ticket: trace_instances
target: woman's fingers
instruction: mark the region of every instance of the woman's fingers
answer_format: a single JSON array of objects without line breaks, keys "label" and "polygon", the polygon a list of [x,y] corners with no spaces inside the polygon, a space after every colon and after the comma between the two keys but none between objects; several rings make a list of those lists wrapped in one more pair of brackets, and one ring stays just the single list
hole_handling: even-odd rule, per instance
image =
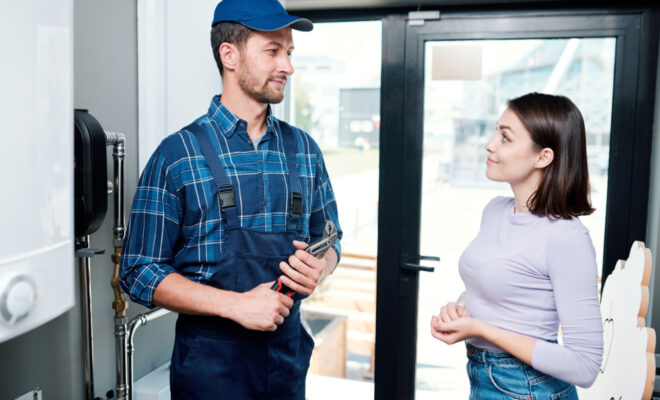
[{"label": "woman's fingers", "polygon": [[444,331],[440,329],[438,324],[439,320],[438,318],[434,316],[431,323],[432,327],[431,332],[433,337],[445,343],[449,344],[453,344],[457,342],[458,336],[456,332],[450,331]]},{"label": "woman's fingers", "polygon": [[441,321],[445,323],[447,322],[451,322],[453,320],[452,313],[450,306],[450,302],[448,304],[442,307],[441,310],[440,317],[441,315]]},{"label": "woman's fingers", "polygon": [[439,327],[440,321],[440,317],[438,316],[432,316],[431,321],[431,332],[432,336],[439,340],[444,341],[444,336],[445,336],[442,331],[440,331]]},{"label": "woman's fingers", "polygon": [[471,316],[464,307],[458,305],[454,302],[450,302],[441,308],[439,316],[442,322],[450,322],[466,316]]},{"label": "woman's fingers", "polygon": [[471,315],[468,310],[464,307],[459,306],[458,309],[459,318],[460,317],[471,317]]},{"label": "woman's fingers", "polygon": [[446,309],[446,306],[442,306],[444,307],[441,307],[440,312],[438,316],[439,316],[440,321],[445,322],[447,322],[449,319]]},{"label": "woman's fingers", "polygon": [[457,319],[460,318],[457,307],[458,307],[456,303],[450,301],[447,305],[447,309],[449,316],[452,321]]},{"label": "woman's fingers", "polygon": [[453,344],[475,335],[470,330],[473,325],[471,320],[466,320],[472,316],[464,306],[459,305],[454,302],[448,302],[445,306],[441,307],[440,312],[437,316],[432,316],[431,321],[431,332],[433,337],[448,344]]}]

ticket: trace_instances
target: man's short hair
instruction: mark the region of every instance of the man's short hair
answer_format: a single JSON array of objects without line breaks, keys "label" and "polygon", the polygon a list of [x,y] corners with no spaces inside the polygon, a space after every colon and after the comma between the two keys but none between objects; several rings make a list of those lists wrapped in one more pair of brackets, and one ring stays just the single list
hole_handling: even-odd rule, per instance
[{"label": "man's short hair", "polygon": [[221,76],[223,72],[223,67],[219,52],[219,48],[223,42],[234,43],[238,48],[242,50],[249,37],[254,31],[247,27],[238,23],[230,22],[219,22],[212,27],[210,36],[213,53],[215,60]]}]

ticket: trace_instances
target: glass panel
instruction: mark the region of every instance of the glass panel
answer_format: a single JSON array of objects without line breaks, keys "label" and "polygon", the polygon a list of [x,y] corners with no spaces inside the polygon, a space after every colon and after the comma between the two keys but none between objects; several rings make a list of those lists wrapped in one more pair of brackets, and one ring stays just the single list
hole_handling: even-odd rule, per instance
[{"label": "glass panel", "polygon": [[[434,273],[420,275],[417,363],[417,399],[425,399],[427,394],[439,398],[468,398],[469,386],[465,368],[465,347],[461,344],[448,346],[432,338],[429,331],[430,318],[448,301],[455,300],[465,288],[458,274],[458,260],[463,250],[478,232],[482,210],[488,201],[498,195],[512,196],[508,185],[489,181],[485,178],[486,143],[494,133],[496,124],[507,100],[533,91],[566,95],[577,105],[584,116],[588,141],[588,155],[593,205],[596,213],[580,219],[590,231],[601,270],[605,215],[615,44],[614,38],[572,39],[427,42],[425,48],[424,139],[422,220],[420,254],[439,255],[443,260]],[[442,64],[446,58],[452,65]]]},{"label": "glass panel", "polygon": [[341,262],[337,269],[303,305],[303,313],[315,337],[315,347],[307,380],[307,399],[312,400],[341,398],[348,399],[373,399],[373,366],[375,327],[375,308],[379,156],[381,39],[381,21],[366,22],[316,23],[313,32],[294,32],[295,49],[292,61],[296,70],[293,76],[293,98],[292,123],[310,133],[322,149],[337,201],[343,234]]}]

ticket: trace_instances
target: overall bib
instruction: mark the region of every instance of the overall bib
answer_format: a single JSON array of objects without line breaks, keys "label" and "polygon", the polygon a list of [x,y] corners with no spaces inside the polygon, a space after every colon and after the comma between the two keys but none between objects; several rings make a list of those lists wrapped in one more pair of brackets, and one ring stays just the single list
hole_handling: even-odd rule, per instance
[{"label": "overall bib", "polygon": [[[231,320],[218,317],[178,314],[175,341],[170,370],[170,387],[172,399],[205,399],[256,400],[260,399],[305,400],[305,380],[314,341],[302,326],[300,320],[300,294],[294,294],[295,302],[284,322],[273,333],[249,330]],[[226,233],[219,262],[208,285],[229,291],[246,292],[263,283],[273,281],[281,274],[279,263],[286,260],[295,251],[292,242],[296,238],[302,211],[302,197],[300,193],[293,193],[294,188],[301,188],[295,160],[295,134],[288,125],[280,123],[289,174],[290,204],[286,232],[260,232],[241,227],[236,207],[232,185],[211,143],[208,131],[195,123],[185,128],[196,136],[217,186]]]}]

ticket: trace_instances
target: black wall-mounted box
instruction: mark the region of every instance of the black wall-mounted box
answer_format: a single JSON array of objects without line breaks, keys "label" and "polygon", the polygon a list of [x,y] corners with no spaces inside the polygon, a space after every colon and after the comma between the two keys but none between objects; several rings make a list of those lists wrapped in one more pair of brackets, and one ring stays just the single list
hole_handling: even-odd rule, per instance
[{"label": "black wall-mounted box", "polygon": [[74,193],[75,215],[75,236],[79,237],[93,233],[100,227],[107,211],[107,169],[106,142],[105,133],[98,121],[85,110],[75,109],[74,114],[74,173],[75,189]]}]

